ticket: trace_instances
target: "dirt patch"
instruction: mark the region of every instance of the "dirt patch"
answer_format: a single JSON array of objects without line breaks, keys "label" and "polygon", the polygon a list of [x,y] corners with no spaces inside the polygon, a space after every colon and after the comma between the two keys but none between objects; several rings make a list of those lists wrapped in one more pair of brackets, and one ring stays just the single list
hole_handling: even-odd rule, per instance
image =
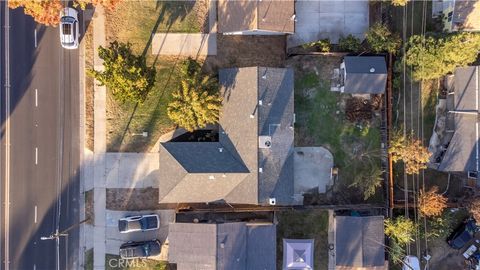
[{"label": "dirt patch", "polygon": [[158,203],[158,195],[159,193],[158,188],[138,188],[132,189],[115,188],[111,189],[106,189],[106,207],[108,210],[127,211],[155,210],[162,209]]},{"label": "dirt patch", "polygon": [[[86,74],[85,79],[85,143],[87,148],[92,151],[94,150],[94,79]],[[84,37],[85,43],[85,69],[93,69],[94,67],[93,58],[94,60],[93,35],[93,24],[89,23],[89,25],[87,29]]]},{"label": "dirt patch", "polygon": [[85,197],[85,217],[88,221],[85,223],[93,225],[94,223],[94,193],[93,189],[88,191],[87,191],[84,193]]},{"label": "dirt patch", "polygon": [[260,66],[271,67],[284,67],[286,58],[286,38],[284,35],[280,36],[266,36],[244,35],[225,35],[217,34],[217,56],[210,56],[206,58],[207,71],[215,70],[219,68],[240,67]]},{"label": "dirt patch", "polygon": [[455,250],[449,247],[444,239],[436,239],[430,242],[431,254],[432,258],[430,262],[430,269],[440,270],[461,269],[465,269],[464,259],[460,250]]}]

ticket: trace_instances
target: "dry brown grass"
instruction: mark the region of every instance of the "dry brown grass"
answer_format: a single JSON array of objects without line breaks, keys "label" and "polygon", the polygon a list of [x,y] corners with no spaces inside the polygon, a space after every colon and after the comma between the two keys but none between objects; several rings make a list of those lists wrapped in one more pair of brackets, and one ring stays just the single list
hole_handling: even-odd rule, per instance
[{"label": "dry brown grass", "polygon": [[[94,151],[94,79],[89,76],[85,76],[85,141],[86,147],[90,150]],[[93,69],[94,65],[93,61],[94,57],[93,38],[93,24],[90,24],[88,27],[84,37],[85,43],[85,69]]]}]

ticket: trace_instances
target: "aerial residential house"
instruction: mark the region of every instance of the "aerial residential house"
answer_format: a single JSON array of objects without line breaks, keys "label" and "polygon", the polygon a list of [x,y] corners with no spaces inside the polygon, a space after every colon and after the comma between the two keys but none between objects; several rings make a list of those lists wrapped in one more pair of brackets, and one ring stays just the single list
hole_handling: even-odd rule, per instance
[{"label": "aerial residential house", "polygon": [[[479,125],[478,123],[479,103],[480,66],[469,66],[455,69],[452,86],[448,87],[448,91],[445,108],[446,114],[443,121],[437,121],[435,130],[438,135],[438,149],[435,153],[434,158],[434,165],[436,165],[438,170],[447,172],[467,174],[470,178],[477,179],[479,168],[479,147],[478,143],[480,138]],[[437,119],[442,117],[437,114]]]},{"label": "aerial residential house", "polygon": [[218,32],[227,35],[274,35],[293,34],[295,31],[295,4],[293,0],[218,0]]},{"label": "aerial residential house", "polygon": [[449,32],[460,31],[480,31],[480,0],[445,0],[443,1],[434,1],[433,8],[434,16],[443,16],[444,30]]},{"label": "aerial residential house", "polygon": [[297,269],[307,270],[314,269],[314,262],[313,258],[314,254],[314,239],[283,239],[283,270],[299,270]]},{"label": "aerial residential house", "polygon": [[262,270],[264,269],[269,270],[275,269],[276,265],[276,226],[272,224],[259,225],[240,222],[234,223],[211,224],[189,223],[174,223],[169,225],[168,242],[169,249],[168,256],[168,262],[176,264],[178,270],[251,270],[255,269]]},{"label": "aerial residential house", "polygon": [[355,270],[359,269],[366,270],[388,270],[388,261],[385,260],[384,235],[384,220],[383,216],[366,216],[362,217],[346,216],[337,216],[334,218],[335,248],[335,265],[337,270]]},{"label": "aerial residential house", "polygon": [[333,77],[331,90],[356,95],[381,94],[385,92],[387,81],[387,70],[385,58],[381,56],[345,56],[341,64],[339,69],[335,69]]},{"label": "aerial residential house", "polygon": [[210,142],[184,142],[172,141],[161,144],[160,155],[161,169],[159,173],[159,203],[195,203],[226,202],[232,204],[273,205],[290,205],[303,203],[303,197],[294,194],[293,149],[294,129],[294,116],[293,69],[250,67],[244,68],[220,69],[219,74],[223,103],[218,126],[218,141]]}]

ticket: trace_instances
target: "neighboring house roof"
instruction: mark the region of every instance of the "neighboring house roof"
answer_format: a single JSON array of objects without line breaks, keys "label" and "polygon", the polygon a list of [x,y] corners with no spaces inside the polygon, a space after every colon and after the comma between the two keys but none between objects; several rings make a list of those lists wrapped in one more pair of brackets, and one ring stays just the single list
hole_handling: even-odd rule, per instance
[{"label": "neighboring house roof", "polygon": [[454,111],[450,111],[447,116],[447,121],[453,120],[454,134],[448,145],[447,149],[439,165],[438,169],[442,171],[459,172],[478,171],[479,162],[478,157],[479,152],[478,143],[480,136],[478,125],[478,116],[480,100],[479,101],[480,66],[472,66],[468,67],[457,68],[454,73]]},{"label": "neighboring house roof", "polygon": [[363,267],[362,269],[383,269],[385,264],[384,247],[384,220],[383,216],[356,217],[350,216],[336,216],[335,219],[336,263],[337,269],[353,269]]},{"label": "neighboring house roof", "polygon": [[294,29],[295,19],[294,21],[295,7],[294,0],[218,0],[218,27],[220,33],[238,32],[259,30],[286,33],[293,33]]},{"label": "neighboring house roof", "polygon": [[[247,204],[267,204],[270,198],[276,198],[276,203],[287,205],[294,202],[293,167],[293,128],[294,114],[293,69],[251,67],[245,68],[221,69],[219,75],[223,104],[219,121],[219,142],[172,142],[162,143],[160,148],[160,163],[162,167],[159,174],[159,203],[209,202],[223,200],[230,203]],[[266,138],[271,140],[271,148],[261,148],[259,142]]]},{"label": "neighboring house roof", "polygon": [[344,59],[345,68],[344,91],[345,93],[360,94],[380,94],[385,92],[387,80],[387,70],[385,58],[380,56],[346,56]]},{"label": "neighboring house roof", "polygon": [[283,239],[283,270],[294,270],[301,269],[303,270],[314,269],[314,262],[313,258],[314,254],[314,239]]},{"label": "neighboring house roof", "polygon": [[455,31],[459,30],[468,31],[480,31],[480,0],[456,0],[455,2],[454,9],[452,17],[452,30]]},{"label": "neighboring house roof", "polygon": [[174,223],[169,225],[168,239],[169,243],[168,261],[171,263],[177,263],[177,270],[192,270],[196,269],[213,270],[239,270],[262,269],[275,269],[276,259],[276,226],[272,224],[268,225],[256,225],[240,222],[236,223],[212,224],[180,223]]}]

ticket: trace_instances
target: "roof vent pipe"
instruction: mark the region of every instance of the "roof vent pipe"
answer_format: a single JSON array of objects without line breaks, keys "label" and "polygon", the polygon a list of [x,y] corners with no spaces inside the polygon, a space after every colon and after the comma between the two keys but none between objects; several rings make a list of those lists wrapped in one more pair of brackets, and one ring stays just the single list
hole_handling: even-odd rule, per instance
[{"label": "roof vent pipe", "polygon": [[375,68],[371,67],[373,68],[370,68],[370,73],[374,73],[375,72]]}]

